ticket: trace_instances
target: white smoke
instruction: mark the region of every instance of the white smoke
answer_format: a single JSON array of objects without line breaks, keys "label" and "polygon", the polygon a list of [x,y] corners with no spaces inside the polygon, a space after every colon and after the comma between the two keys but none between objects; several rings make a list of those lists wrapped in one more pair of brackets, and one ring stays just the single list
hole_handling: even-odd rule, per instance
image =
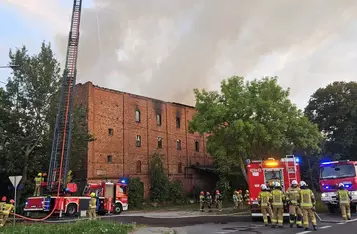
[{"label": "white smoke", "polygon": [[[219,81],[232,75],[243,75],[249,78],[270,75],[279,75],[281,84],[292,89],[292,97],[303,104],[316,88],[334,80],[353,79],[356,72],[356,54],[346,54],[347,48],[355,51],[357,34],[346,35],[357,19],[357,0],[303,0],[297,1],[275,0],[227,0],[223,1],[209,0],[93,0],[92,7],[83,9],[81,26],[78,81],[83,82],[89,80],[98,85],[167,100],[193,104],[192,88],[210,88],[217,85]],[[67,34],[57,34],[56,43],[64,56],[67,40]],[[346,42],[336,44],[337,40],[353,38],[345,48]],[[61,25],[69,25],[67,16],[65,20]],[[35,0],[49,2],[51,0]]]}]

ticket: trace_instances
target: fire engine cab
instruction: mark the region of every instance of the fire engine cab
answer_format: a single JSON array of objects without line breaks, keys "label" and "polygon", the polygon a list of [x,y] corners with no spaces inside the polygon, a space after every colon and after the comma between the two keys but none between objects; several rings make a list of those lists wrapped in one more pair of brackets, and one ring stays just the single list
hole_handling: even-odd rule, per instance
[{"label": "fire engine cab", "polygon": [[[258,202],[258,197],[261,190],[261,185],[266,184],[270,189],[274,182],[280,182],[283,192],[287,190],[291,184],[294,179],[300,182],[300,170],[299,159],[293,155],[287,155],[286,157],[279,160],[275,160],[274,158],[269,158],[266,160],[247,160],[247,169],[248,181],[250,196],[251,215],[253,219],[257,218],[262,216]],[[284,210],[284,216],[289,216],[287,206]]]},{"label": "fire engine cab", "polygon": [[355,161],[344,160],[340,161],[322,162],[320,165],[320,169],[319,182],[321,194],[321,199],[327,206],[330,212],[333,213],[338,209],[338,205],[336,197],[337,192],[339,183],[343,183],[345,188],[349,191],[352,198],[351,203],[351,209],[354,213],[356,211],[357,199],[357,176],[356,172],[357,162]]}]

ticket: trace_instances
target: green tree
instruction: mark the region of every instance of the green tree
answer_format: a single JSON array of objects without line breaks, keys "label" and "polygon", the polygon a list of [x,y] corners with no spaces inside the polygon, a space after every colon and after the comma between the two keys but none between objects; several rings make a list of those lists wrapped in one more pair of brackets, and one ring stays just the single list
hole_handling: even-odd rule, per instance
[{"label": "green tree", "polygon": [[73,109],[73,114],[72,123],[73,127],[71,141],[70,163],[70,167],[72,171],[73,171],[79,175],[78,171],[79,172],[85,171],[87,163],[87,156],[88,142],[95,140],[94,136],[88,132],[87,111],[83,106],[79,105]]},{"label": "green tree", "polygon": [[196,131],[211,134],[208,138],[207,147],[208,152],[212,155],[219,170],[224,175],[228,175],[236,172],[237,168],[235,165],[239,165],[239,169],[246,179],[247,179],[244,163],[245,159],[261,159],[267,156],[274,155],[282,156],[285,154],[292,153],[296,148],[303,149],[319,149],[319,143],[322,138],[316,126],[310,122],[296,106],[292,104],[288,97],[289,95],[289,89],[285,90],[278,85],[276,77],[267,77],[260,80],[254,80],[246,83],[242,77],[234,76],[221,82],[221,92],[208,92],[205,90],[194,90],[196,99],[196,108],[198,112],[193,118],[189,125],[190,131]]},{"label": "green tree", "polygon": [[357,97],[357,82],[334,82],[328,85],[324,88],[319,88],[310,98],[308,105],[305,109],[306,114],[310,120],[318,125],[320,131],[326,136],[326,140],[323,149],[324,154],[330,155],[337,159],[350,159],[357,160]]},{"label": "green tree", "polygon": [[[0,172],[4,172],[8,174],[22,175],[22,182],[25,186],[24,193],[32,192],[34,186],[33,181],[34,176],[39,172],[47,171],[49,162],[53,135],[53,130],[59,102],[60,72],[60,66],[53,54],[50,44],[43,42],[39,53],[30,56],[25,46],[9,51],[10,64],[16,64],[20,67],[14,67],[5,89],[0,89],[0,130],[1,134],[0,139]],[[80,108],[75,108],[73,122],[74,124],[72,146],[72,151],[77,154],[87,146],[88,140],[92,138],[88,133],[85,116],[83,117],[84,110]]]},{"label": "green tree", "polygon": [[184,201],[184,190],[182,182],[178,180],[172,180],[174,181],[170,182],[169,197],[170,201],[174,204],[177,204]]},{"label": "green tree", "polygon": [[49,137],[49,124],[51,120],[48,115],[53,99],[54,93],[58,90],[60,77],[60,65],[54,57],[50,44],[42,43],[41,49],[39,53],[34,55],[29,55],[25,46],[14,51],[10,50],[9,55],[11,64],[16,64],[20,66],[14,68],[6,86],[6,96],[10,101],[9,110],[9,114],[12,120],[17,126],[7,132],[6,150],[6,160],[17,166],[8,173],[22,174],[23,182],[31,188],[32,180],[27,177],[33,175],[39,170],[43,170],[42,164],[48,157],[44,148]]},{"label": "green tree", "polygon": [[144,200],[144,185],[142,181],[138,178],[129,178],[128,182],[129,196],[128,200],[129,202],[129,206],[133,208],[141,208],[142,204]]},{"label": "green tree", "polygon": [[150,174],[151,186],[150,190],[151,194],[151,200],[155,202],[162,202],[166,201],[169,197],[169,193],[170,183],[167,173],[163,165],[162,155],[155,153],[152,158],[150,163],[150,167],[149,174]]}]

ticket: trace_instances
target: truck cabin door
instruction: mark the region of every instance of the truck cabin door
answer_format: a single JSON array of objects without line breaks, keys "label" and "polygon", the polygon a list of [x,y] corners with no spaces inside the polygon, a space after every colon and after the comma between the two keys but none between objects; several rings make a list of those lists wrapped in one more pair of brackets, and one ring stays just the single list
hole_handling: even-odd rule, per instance
[{"label": "truck cabin door", "polygon": [[265,168],[264,171],[264,175],[265,183],[269,185],[272,189],[273,182],[279,182],[281,185],[283,191],[285,191],[284,180],[283,173],[283,169],[281,168]]},{"label": "truck cabin door", "polygon": [[120,198],[121,197],[126,197],[127,195],[127,186],[123,184],[117,184],[116,187],[116,197]]}]

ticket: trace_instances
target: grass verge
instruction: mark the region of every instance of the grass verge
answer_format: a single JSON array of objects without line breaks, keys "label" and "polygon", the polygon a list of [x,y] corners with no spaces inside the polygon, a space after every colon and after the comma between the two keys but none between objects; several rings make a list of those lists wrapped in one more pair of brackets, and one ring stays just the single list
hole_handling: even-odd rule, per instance
[{"label": "grass verge", "polygon": [[32,233],[39,234],[67,234],[71,233],[75,234],[79,233],[92,234],[106,233],[107,234],[127,234],[132,231],[136,228],[132,225],[125,225],[113,222],[107,221],[97,221],[79,221],[74,223],[60,224],[33,224],[29,225],[23,224],[18,224],[14,226],[9,224],[0,230],[0,234],[28,234]]}]

